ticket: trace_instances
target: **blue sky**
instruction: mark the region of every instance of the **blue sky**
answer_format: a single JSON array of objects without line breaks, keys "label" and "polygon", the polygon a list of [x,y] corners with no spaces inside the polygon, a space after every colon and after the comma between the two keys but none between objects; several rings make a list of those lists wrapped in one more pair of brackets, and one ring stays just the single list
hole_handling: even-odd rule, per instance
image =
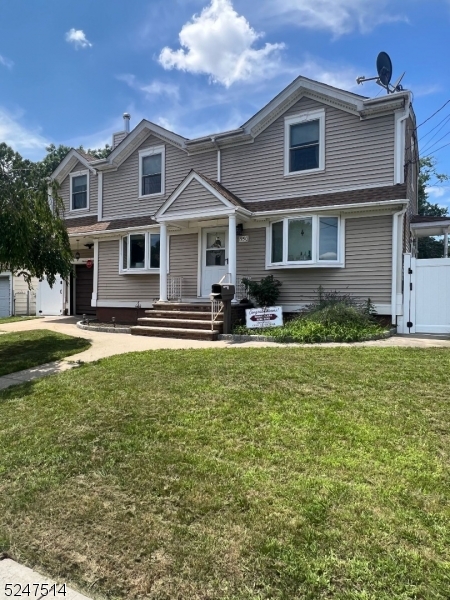
[{"label": "blue sky", "polygon": [[[61,0],[0,0],[0,137],[27,158],[40,159],[45,153],[46,143],[99,147],[110,141],[112,132],[122,129],[122,112],[130,111],[132,128],[144,117],[190,138],[239,126],[300,74],[369,96],[386,93],[373,83],[356,86],[357,75],[375,76],[375,60],[380,49],[389,52],[394,66],[394,80],[406,71],[403,86],[413,91],[418,125],[450,99],[449,39],[450,25],[450,0],[131,0],[79,0],[67,3]],[[439,149],[450,142],[450,104],[419,129],[422,153],[436,155],[439,171],[450,173],[450,146]],[[448,186],[433,186],[430,199],[450,207],[450,181]]]}]

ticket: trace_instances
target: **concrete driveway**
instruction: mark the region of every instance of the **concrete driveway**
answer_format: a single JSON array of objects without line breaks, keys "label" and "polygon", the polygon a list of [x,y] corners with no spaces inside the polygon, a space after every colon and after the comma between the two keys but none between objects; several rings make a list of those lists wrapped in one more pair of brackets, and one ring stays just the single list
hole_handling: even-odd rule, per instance
[{"label": "concrete driveway", "polygon": [[[113,355],[137,351],[164,349],[227,348],[270,347],[298,346],[294,344],[276,344],[268,342],[255,342],[235,343],[227,341],[219,341],[215,342],[205,341],[141,336],[133,336],[129,334],[96,332],[79,329],[75,324],[79,319],[72,317],[45,317],[40,319],[28,320],[7,324],[0,324],[0,331],[7,332],[22,331],[38,329],[45,329],[91,340],[91,348],[64,360],[71,362],[78,361],[90,362]],[[350,344],[354,346],[391,347],[418,347],[422,348],[435,347],[450,347],[450,337],[415,335],[413,336],[397,336],[382,340]],[[339,344],[332,343],[320,345],[322,347],[328,347],[349,346],[349,344]],[[319,345],[304,345],[301,347],[316,347]]]}]

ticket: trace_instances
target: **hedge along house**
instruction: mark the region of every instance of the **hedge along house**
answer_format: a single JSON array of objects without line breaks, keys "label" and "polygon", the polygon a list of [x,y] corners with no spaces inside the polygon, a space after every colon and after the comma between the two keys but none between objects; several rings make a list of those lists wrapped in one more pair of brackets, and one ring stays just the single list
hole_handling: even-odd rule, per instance
[{"label": "hedge along house", "polygon": [[[409,218],[417,212],[417,147],[410,91],[405,91],[372,99],[299,77],[245,124],[235,130],[190,140],[143,119],[130,133],[129,115],[125,115],[125,130],[113,136],[113,151],[107,159],[97,160],[72,149],[52,176],[59,182],[66,209],[66,222],[74,251],[91,247],[77,262],[91,261],[91,309],[100,320],[135,321],[137,303],[142,310],[152,308],[155,302],[181,301],[194,304],[208,301],[211,285],[226,275],[238,286],[238,300],[242,293],[239,284],[241,277],[259,279],[272,273],[282,284],[279,302],[285,312],[294,312],[312,300],[319,285],[328,291],[336,289],[363,298],[370,297],[380,315],[390,315],[394,324],[402,311],[402,253],[409,249]],[[65,294],[74,312],[78,312],[73,291]]]}]

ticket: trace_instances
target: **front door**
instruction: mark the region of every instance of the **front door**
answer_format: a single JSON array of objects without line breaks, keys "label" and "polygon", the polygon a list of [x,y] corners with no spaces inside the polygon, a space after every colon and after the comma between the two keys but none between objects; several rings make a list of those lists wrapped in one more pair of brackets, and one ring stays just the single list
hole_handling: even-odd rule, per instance
[{"label": "front door", "polygon": [[223,227],[221,228],[203,230],[202,257],[201,290],[201,296],[206,297],[211,293],[211,288],[212,284],[217,283],[221,280],[224,275],[228,273],[228,258],[227,245],[228,229]]},{"label": "front door", "polygon": [[75,299],[75,314],[80,315],[84,314],[91,315],[96,315],[96,308],[91,306],[91,301],[93,290],[93,267],[89,268],[83,264],[79,264],[75,266],[75,272],[76,276],[74,285],[75,289],[74,293]]}]

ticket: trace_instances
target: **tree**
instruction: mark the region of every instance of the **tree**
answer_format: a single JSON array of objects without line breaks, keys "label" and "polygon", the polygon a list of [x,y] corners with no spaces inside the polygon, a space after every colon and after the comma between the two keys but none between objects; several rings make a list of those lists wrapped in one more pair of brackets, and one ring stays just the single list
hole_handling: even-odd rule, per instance
[{"label": "tree", "polygon": [[[420,165],[418,191],[418,215],[442,217],[448,215],[448,209],[429,202],[429,195],[426,190],[430,185],[442,183],[450,179],[449,175],[437,173],[436,168],[436,160],[432,157],[424,157],[420,159]],[[418,239],[418,258],[441,258],[444,254],[444,244],[442,240],[438,240],[430,236]]]},{"label": "tree", "polygon": [[42,278],[45,274],[50,285],[54,283],[57,275],[67,279],[71,270],[72,255],[66,228],[63,219],[63,203],[57,192],[57,184],[52,185],[52,208],[49,203],[47,175],[51,160],[34,163],[25,159],[4,143],[0,143],[0,271],[6,270],[23,276],[30,285],[32,277]]}]

